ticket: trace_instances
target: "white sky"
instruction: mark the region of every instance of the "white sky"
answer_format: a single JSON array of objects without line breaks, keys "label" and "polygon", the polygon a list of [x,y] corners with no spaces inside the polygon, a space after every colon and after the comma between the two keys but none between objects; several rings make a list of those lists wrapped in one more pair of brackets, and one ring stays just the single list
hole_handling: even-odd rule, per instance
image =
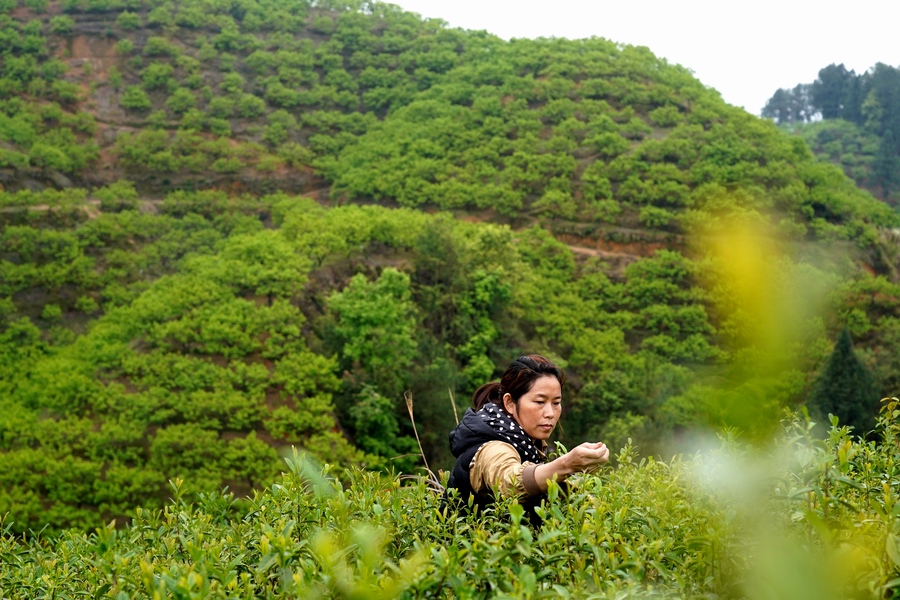
[{"label": "white sky", "polygon": [[752,2],[693,0],[388,0],[394,4],[427,17],[444,19],[452,28],[483,29],[504,38],[563,37],[573,39],[598,36],[622,43],[647,46],[653,53],[690,69],[702,83],[719,91],[724,100],[757,115],[776,89],[814,81],[820,68],[832,63],[841,63],[860,74],[880,62],[900,67],[900,36],[897,32],[900,0],[857,0],[851,2],[796,0],[757,0]]}]

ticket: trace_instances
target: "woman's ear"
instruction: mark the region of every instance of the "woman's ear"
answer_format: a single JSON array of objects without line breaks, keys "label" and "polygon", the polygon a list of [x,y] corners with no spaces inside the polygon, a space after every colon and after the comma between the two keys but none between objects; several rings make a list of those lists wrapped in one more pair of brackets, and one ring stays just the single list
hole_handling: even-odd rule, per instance
[{"label": "woman's ear", "polygon": [[505,410],[510,414],[515,416],[516,405],[509,393],[505,393],[502,399]]}]

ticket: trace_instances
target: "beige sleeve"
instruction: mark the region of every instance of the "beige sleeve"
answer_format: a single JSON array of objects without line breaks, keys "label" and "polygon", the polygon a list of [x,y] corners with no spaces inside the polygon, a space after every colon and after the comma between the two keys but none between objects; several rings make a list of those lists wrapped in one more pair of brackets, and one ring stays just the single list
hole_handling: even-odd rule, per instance
[{"label": "beige sleeve", "polygon": [[489,490],[497,489],[502,496],[512,496],[528,497],[540,493],[540,489],[536,486],[534,475],[535,463],[528,462],[522,463],[518,453],[512,445],[501,441],[491,441],[482,445],[473,458],[470,468],[470,482],[474,491],[479,494],[486,494]]}]

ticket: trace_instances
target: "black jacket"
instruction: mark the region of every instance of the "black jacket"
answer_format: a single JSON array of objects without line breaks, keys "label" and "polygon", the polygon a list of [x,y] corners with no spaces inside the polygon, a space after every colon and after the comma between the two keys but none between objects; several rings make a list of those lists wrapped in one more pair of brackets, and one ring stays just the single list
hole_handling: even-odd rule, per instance
[{"label": "black jacket", "polygon": [[[470,407],[465,413],[461,422],[449,435],[451,452],[457,459],[448,482],[448,488],[456,488],[459,492],[459,508],[466,508],[471,497],[475,506],[482,508],[494,502],[493,494],[483,496],[474,492],[471,484],[469,471],[472,460],[481,446],[490,441],[506,441],[477,414]],[[542,494],[521,500],[521,503],[528,513],[532,523],[540,524],[540,520],[533,511],[547,495]],[[526,459],[522,450],[517,448],[520,460],[525,463]]]}]

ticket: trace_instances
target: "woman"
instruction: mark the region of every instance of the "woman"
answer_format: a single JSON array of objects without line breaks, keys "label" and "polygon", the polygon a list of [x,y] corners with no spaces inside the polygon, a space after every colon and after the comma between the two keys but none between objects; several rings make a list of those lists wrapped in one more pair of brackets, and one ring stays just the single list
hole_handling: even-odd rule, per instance
[{"label": "woman", "polygon": [[462,421],[450,434],[451,451],[457,460],[447,486],[458,489],[464,503],[473,495],[474,503],[482,507],[493,502],[495,491],[504,496],[519,496],[526,508],[532,509],[540,503],[548,488],[548,481],[554,479],[561,482],[574,473],[589,470],[608,461],[609,451],[603,443],[585,443],[548,463],[546,457],[547,442],[561,414],[561,390],[566,378],[563,371],[546,358],[538,355],[526,355],[518,358],[510,364],[499,381],[482,385],[473,396],[474,409],[467,409]]}]

